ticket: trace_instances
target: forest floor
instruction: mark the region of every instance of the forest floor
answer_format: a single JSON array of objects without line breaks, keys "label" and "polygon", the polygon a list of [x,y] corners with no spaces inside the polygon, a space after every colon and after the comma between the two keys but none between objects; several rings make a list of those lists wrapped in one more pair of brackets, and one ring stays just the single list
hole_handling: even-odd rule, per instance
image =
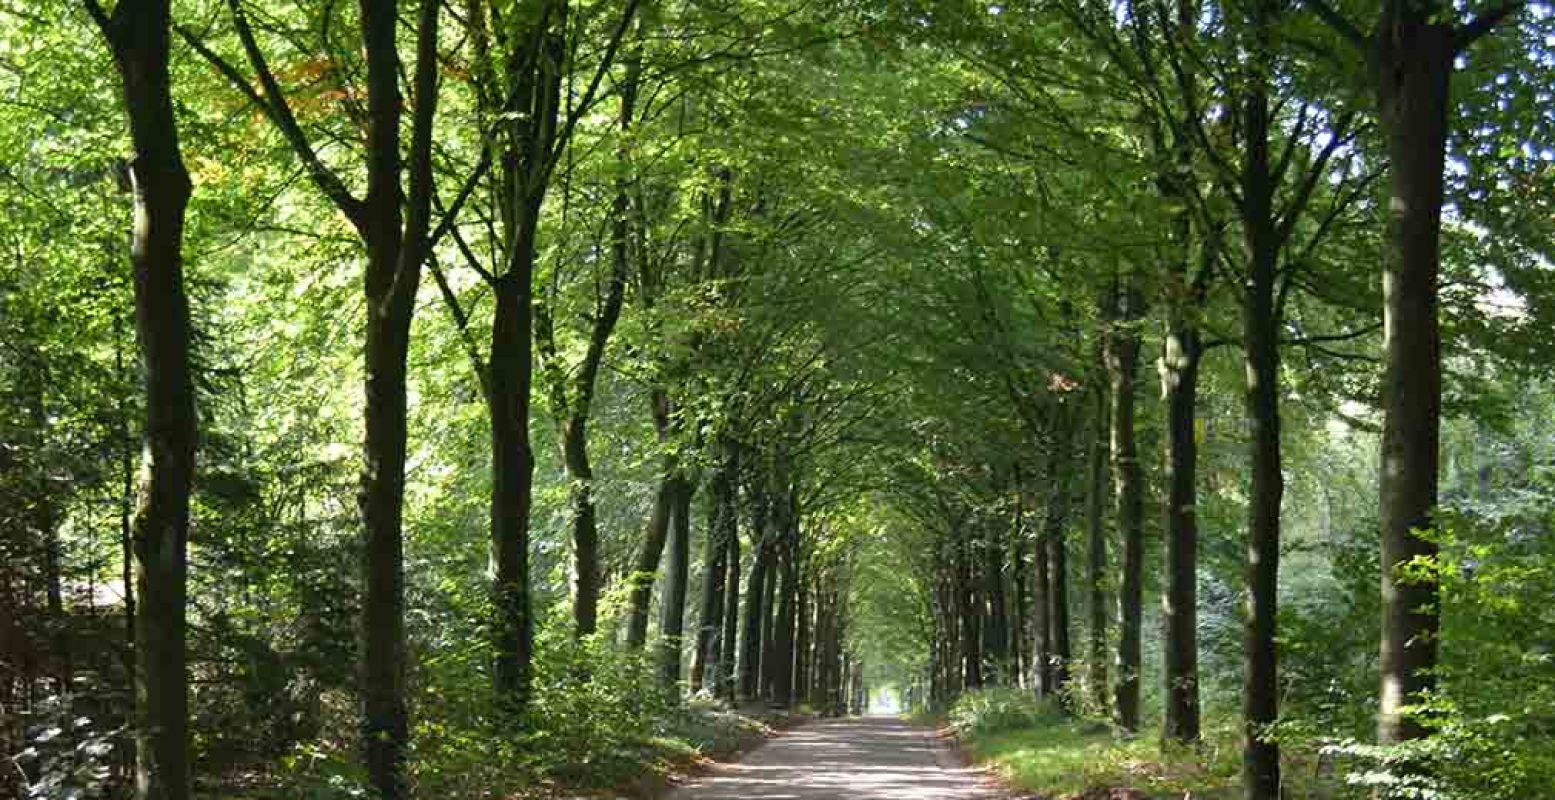
[{"label": "forest floor", "polygon": [[833,800],[844,797],[860,800],[989,800],[1006,796],[984,773],[962,766],[957,754],[933,730],[887,716],[816,721],[791,729],[734,763],[717,765],[707,775],[694,780],[668,796],[668,800],[755,800],[759,798],[791,800]]}]

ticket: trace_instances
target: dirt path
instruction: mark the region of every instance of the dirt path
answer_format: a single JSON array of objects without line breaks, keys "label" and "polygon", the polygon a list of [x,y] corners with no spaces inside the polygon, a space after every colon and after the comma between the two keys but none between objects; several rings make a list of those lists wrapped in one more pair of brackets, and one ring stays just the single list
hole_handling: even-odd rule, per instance
[{"label": "dirt path", "polygon": [[978,772],[956,766],[954,756],[932,738],[932,732],[890,717],[817,721],[789,731],[746,756],[740,763],[717,766],[715,773],[692,782],[670,796],[670,800],[987,800],[998,796]]}]

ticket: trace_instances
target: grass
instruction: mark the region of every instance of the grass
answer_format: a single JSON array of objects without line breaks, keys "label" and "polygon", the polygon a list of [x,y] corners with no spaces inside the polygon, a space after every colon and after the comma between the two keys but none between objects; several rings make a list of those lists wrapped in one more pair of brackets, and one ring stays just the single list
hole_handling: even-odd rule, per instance
[{"label": "grass", "polygon": [[1216,736],[1200,748],[1161,748],[1153,737],[1122,738],[1099,723],[1041,720],[1032,726],[967,735],[962,742],[975,761],[995,769],[1014,789],[1053,798],[1126,797],[1132,796],[1172,798],[1227,798],[1239,795],[1237,750],[1218,745]]}]

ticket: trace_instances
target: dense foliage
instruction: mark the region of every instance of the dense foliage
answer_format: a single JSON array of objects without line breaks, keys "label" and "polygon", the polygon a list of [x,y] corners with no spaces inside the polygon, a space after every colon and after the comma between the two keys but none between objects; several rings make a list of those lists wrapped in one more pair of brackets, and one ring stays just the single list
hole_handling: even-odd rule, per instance
[{"label": "dense foliage", "polygon": [[0,646],[0,797],[514,797],[622,787],[745,742],[789,714],[856,714],[881,696],[951,723],[975,751],[1035,792],[1138,787],[1150,791],[1462,798],[1542,797],[1555,777],[1555,408],[1552,391],[1555,14],[1547,4],[1292,0],[677,2],[673,0],[116,0],[1,0],[0,11]]}]

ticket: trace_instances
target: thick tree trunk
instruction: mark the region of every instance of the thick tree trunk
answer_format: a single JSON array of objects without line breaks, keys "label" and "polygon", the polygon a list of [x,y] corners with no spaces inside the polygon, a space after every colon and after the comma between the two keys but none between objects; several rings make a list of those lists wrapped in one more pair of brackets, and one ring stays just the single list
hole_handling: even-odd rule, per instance
[{"label": "thick tree trunk", "polygon": [[733,443],[725,437],[718,437],[719,461],[709,480],[710,496],[700,619],[691,676],[691,691],[699,691],[708,683],[717,684],[723,671],[720,659],[723,649],[724,608],[728,577],[731,571],[729,560],[732,552],[736,560],[732,570],[737,574],[737,545],[733,540],[737,535],[735,482],[738,465]]},{"label": "thick tree trunk", "polygon": [[1138,731],[1140,719],[1140,679],[1142,657],[1143,551],[1143,485],[1134,432],[1135,393],[1140,336],[1134,326],[1142,315],[1140,294],[1130,278],[1120,297],[1120,322],[1108,337],[1108,359],[1111,378],[1111,398],[1112,462],[1118,528],[1123,547],[1122,570],[1119,597],[1119,627],[1118,672],[1115,696],[1117,721],[1125,731]]},{"label": "thick tree trunk", "polygon": [[[732,702],[735,698],[737,673],[738,629],[740,614],[741,555],[738,532],[732,524],[728,539],[728,554],[726,558],[727,576],[725,583],[726,594],[723,606],[724,610],[723,631],[719,638],[720,646],[717,662],[716,695]],[[731,523],[736,520],[736,510],[732,506],[729,512]]]},{"label": "thick tree trunk", "polygon": [[595,502],[593,496],[593,475],[587,449],[587,411],[575,408],[562,434],[564,462],[570,483],[569,504],[572,523],[573,567],[573,610],[575,635],[584,636],[594,633],[597,628],[599,598],[602,588],[599,552],[599,537]]},{"label": "thick tree trunk", "polygon": [[1023,687],[1032,688],[1032,678],[1034,666],[1031,661],[1030,653],[1033,648],[1029,637],[1033,636],[1030,573],[1027,564],[1027,543],[1023,524],[1024,511],[1022,504],[1021,482],[1018,469],[1015,480],[1014,509],[1012,527],[1013,548],[1011,557],[1012,583],[1014,595],[1013,611],[1011,615],[1011,659],[1015,673]]},{"label": "thick tree trunk", "polygon": [[145,463],[138,507],[132,524],[136,602],[135,695],[137,754],[136,795],[147,800],[183,800],[190,796],[187,657],[186,650],[187,558],[190,500],[198,433],[190,352],[192,331],[183,275],[182,238],[191,182],[180,153],[169,66],[171,12],[167,0],[120,0],[109,17],[94,3],[91,8],[112,51],[120,76],[134,154],[130,167],[134,193],[134,221],[131,248],[137,328],[146,389]]},{"label": "thick tree trunk", "polygon": [[1164,685],[1164,738],[1185,743],[1197,740],[1200,734],[1196,597],[1197,547],[1196,502],[1196,398],[1201,347],[1199,330],[1191,318],[1192,310],[1172,303],[1174,317],[1167,335],[1160,368],[1167,409],[1167,434],[1166,585],[1162,600],[1165,639],[1163,649]]},{"label": "thick tree trunk", "polygon": [[[1242,178],[1244,242],[1247,278],[1243,303],[1247,414],[1251,432],[1251,479],[1246,574],[1246,606],[1243,709],[1245,732],[1242,780],[1247,800],[1278,800],[1280,790],[1279,746],[1270,737],[1270,727],[1277,721],[1278,701],[1276,634],[1280,515],[1283,487],[1280,441],[1278,354],[1279,325],[1275,294],[1278,255],[1268,148],[1270,121],[1266,77],[1254,78],[1242,109],[1247,146]],[[1267,37],[1267,22],[1256,18],[1260,11],[1255,11],[1255,36]]]},{"label": "thick tree trunk", "polygon": [[1035,684],[1037,698],[1045,698],[1051,695],[1053,688],[1052,620],[1050,616],[1052,605],[1049,595],[1052,586],[1050,557],[1051,552],[1047,544],[1048,529],[1044,521],[1044,526],[1035,543],[1034,566],[1034,587],[1032,613],[1034,633],[1033,644],[1034,660],[1032,676]]},{"label": "thick tree trunk", "polygon": [[[671,455],[661,457],[660,485],[655,497],[655,504],[645,528],[643,545],[635,561],[629,598],[627,644],[630,649],[641,649],[647,641],[648,621],[653,585],[659,569],[668,535],[672,510],[674,476],[678,468],[678,460]],[[667,392],[657,386],[651,392],[651,409],[660,446],[665,446],[670,426],[670,403]]]},{"label": "thick tree trunk", "polygon": [[690,526],[689,519],[693,487],[683,476],[676,476],[671,493],[672,497],[671,530],[669,546],[669,559],[665,572],[665,585],[661,607],[660,677],[665,690],[673,691],[677,688],[681,675],[682,640],[684,632],[685,609],[688,591]]},{"label": "thick tree trunk", "polygon": [[739,670],[739,696],[746,701],[757,699],[761,693],[762,656],[765,622],[768,615],[764,606],[773,577],[771,573],[775,551],[768,539],[766,503],[762,492],[755,491],[751,493],[752,515],[752,539],[756,550],[746,592],[744,628],[742,634]]},{"label": "thick tree trunk", "polygon": [[[794,694],[793,689],[795,645],[795,631],[797,620],[797,599],[799,574],[796,543],[791,538],[785,543],[781,566],[781,579],[775,624],[773,649],[774,653],[772,703],[780,708],[789,709],[793,707]],[[791,530],[786,539],[792,535]]]},{"label": "thick tree trunk", "polygon": [[1053,663],[1052,672],[1052,682],[1053,690],[1061,701],[1065,700],[1071,677],[1070,665],[1073,659],[1070,634],[1071,622],[1068,593],[1066,538],[1062,529],[1048,540],[1050,579],[1050,657]]},{"label": "thick tree trunk", "polygon": [[988,605],[986,628],[985,656],[991,671],[991,680],[998,685],[1007,684],[1010,673],[1004,565],[1005,543],[998,534],[997,526],[990,521],[983,527],[984,543],[984,582]]},{"label": "thick tree trunk", "polygon": [[672,474],[675,468],[672,459],[665,459],[663,466],[665,471],[656,494],[654,507],[646,524],[642,549],[638,552],[631,578],[631,591],[629,597],[627,647],[639,651],[646,643],[653,584],[661,562],[670,527]]},{"label": "thick tree trunk", "polygon": [[768,572],[764,583],[761,610],[763,617],[761,627],[760,687],[761,697],[771,702],[775,695],[778,655],[776,645],[776,633],[778,616],[778,588],[781,578],[782,563],[781,544],[782,530],[776,526],[777,520],[773,520],[774,525],[772,551]]},{"label": "thick tree trunk", "polygon": [[[1090,673],[1088,677],[1093,702],[1104,715],[1111,706],[1107,668],[1108,621],[1106,522],[1106,500],[1110,493],[1108,466],[1110,459],[1110,403],[1105,382],[1101,378],[1105,370],[1104,346],[1098,345],[1095,359],[1093,387],[1090,393],[1093,405],[1090,412],[1091,431],[1088,446],[1087,503],[1087,545],[1086,578],[1089,589],[1088,661]],[[1110,316],[1112,304],[1110,300],[1103,303],[1102,317]]]},{"label": "thick tree trunk", "polygon": [[531,255],[513,261],[522,268],[499,277],[494,284],[495,306],[488,373],[490,385],[488,407],[491,429],[493,485],[491,500],[491,560],[493,578],[494,686],[499,705],[510,714],[526,706],[530,693],[534,624],[530,595],[529,520],[533,474],[533,459],[528,426],[532,373],[530,291],[533,240],[527,236],[522,243]]},{"label": "thick tree trunk", "polygon": [[962,689],[974,689],[984,686],[982,637],[980,603],[976,593],[973,544],[966,540],[966,530],[957,531],[959,539],[956,557],[957,564],[958,602],[961,620],[960,642],[962,647]]},{"label": "thick tree trunk", "polygon": [[1455,52],[1449,13],[1387,2],[1379,25],[1374,56],[1379,103],[1391,166],[1390,213],[1383,274],[1384,316],[1383,424],[1380,479],[1382,630],[1378,739],[1385,744],[1420,737],[1427,731],[1404,711],[1432,689],[1438,654],[1439,596],[1436,582],[1423,574],[1401,577],[1404,564],[1437,556],[1437,546],[1416,534],[1433,526],[1432,516],[1438,499],[1439,439],[1441,404],[1441,350],[1437,306],[1443,177],[1450,98],[1449,87]]},{"label": "thick tree trunk", "polygon": [[728,551],[726,543],[721,540],[722,525],[719,501],[715,498],[711,503],[707,529],[707,541],[704,552],[704,564],[699,619],[690,677],[690,689],[694,693],[702,689],[711,671],[716,680],[717,658],[720,651]]},{"label": "thick tree trunk", "polygon": [[1048,657],[1049,661],[1047,693],[1062,702],[1067,698],[1065,693],[1070,677],[1071,645],[1069,632],[1070,620],[1068,597],[1066,530],[1071,496],[1070,470],[1065,468],[1071,453],[1071,442],[1067,429],[1068,415],[1062,415],[1063,423],[1058,430],[1054,456],[1053,486],[1043,539],[1047,565],[1046,604],[1045,614],[1048,628]]}]

